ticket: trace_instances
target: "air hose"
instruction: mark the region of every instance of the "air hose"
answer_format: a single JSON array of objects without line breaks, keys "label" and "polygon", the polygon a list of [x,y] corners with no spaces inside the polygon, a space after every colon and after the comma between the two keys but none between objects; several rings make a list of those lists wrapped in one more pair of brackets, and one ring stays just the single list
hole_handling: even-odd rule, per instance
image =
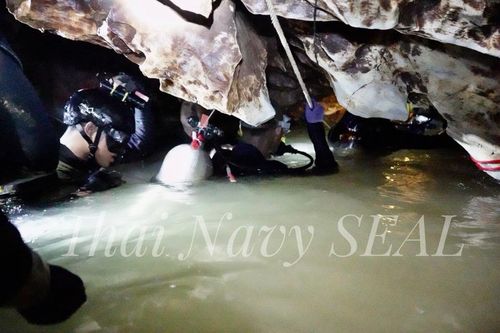
[{"label": "air hose", "polygon": [[[298,167],[288,167],[289,171],[297,172],[302,172],[310,168],[314,164],[314,160],[312,156],[304,152],[298,150],[289,145],[284,145],[280,146],[280,150],[278,153],[278,157],[286,153],[295,154],[301,155],[309,159],[309,162],[305,165]],[[262,169],[257,166],[253,166],[243,165],[230,160],[227,156],[225,151],[218,145],[214,145],[215,150],[228,166],[232,166],[244,171],[252,173],[261,173]]]}]

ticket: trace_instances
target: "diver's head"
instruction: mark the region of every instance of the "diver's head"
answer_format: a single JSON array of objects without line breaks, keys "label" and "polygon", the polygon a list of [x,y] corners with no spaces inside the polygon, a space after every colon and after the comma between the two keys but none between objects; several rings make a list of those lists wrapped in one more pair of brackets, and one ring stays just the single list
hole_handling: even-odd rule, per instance
[{"label": "diver's head", "polygon": [[89,89],[87,90],[81,90],[72,95],[65,106],[64,115],[64,123],[68,125],[68,129],[61,139],[61,143],[68,147],[76,156],[83,160],[94,159],[99,166],[103,167],[107,167],[124,154],[126,146],[130,137],[135,132],[135,127],[134,110],[126,104],[110,96],[104,92],[98,89]]},{"label": "diver's head", "polygon": [[[98,139],[97,137],[99,129],[93,122],[85,122],[77,125],[80,126],[70,126],[61,138],[60,142],[66,146],[79,158],[83,160],[94,158],[97,164],[102,167],[108,167],[120,158],[121,153],[117,152],[114,141],[108,140],[108,136],[101,133],[100,137]],[[88,137],[92,143],[91,145],[84,139],[84,135]],[[118,150],[123,150],[122,145],[116,144],[118,146]],[[108,141],[113,148],[108,147]]]},{"label": "diver's head", "polygon": [[258,126],[252,126],[241,121],[242,141],[253,145],[267,158],[276,153],[284,135],[287,134],[290,128],[290,118],[284,115],[278,115],[269,121]]}]

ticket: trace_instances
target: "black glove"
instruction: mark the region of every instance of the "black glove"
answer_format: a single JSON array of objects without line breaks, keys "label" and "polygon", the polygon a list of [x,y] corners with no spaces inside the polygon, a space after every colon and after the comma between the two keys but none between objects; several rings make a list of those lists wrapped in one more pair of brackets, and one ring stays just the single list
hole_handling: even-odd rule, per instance
[{"label": "black glove", "polygon": [[105,169],[101,169],[90,175],[85,184],[80,189],[81,191],[96,192],[104,191],[122,185],[124,182],[121,176],[118,172]]},{"label": "black glove", "polygon": [[50,271],[50,289],[47,297],[41,303],[26,309],[18,309],[19,312],[29,323],[37,325],[47,325],[56,324],[65,321],[83,305],[87,301],[84,284],[78,276],[59,266],[49,265]]}]

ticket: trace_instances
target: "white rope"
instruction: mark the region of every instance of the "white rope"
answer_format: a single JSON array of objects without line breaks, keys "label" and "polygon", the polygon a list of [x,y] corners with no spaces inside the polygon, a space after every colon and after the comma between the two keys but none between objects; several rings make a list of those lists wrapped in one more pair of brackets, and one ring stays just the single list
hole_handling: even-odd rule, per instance
[{"label": "white rope", "polygon": [[305,98],[310,108],[314,107],[313,106],[312,101],[302,77],[296,62],[294,58],[287,40],[280,24],[274,8],[273,4],[271,0],[266,0],[267,5],[271,19],[273,25],[276,30],[285,51],[287,55],[292,66],[294,72],[298,80],[303,92]]}]

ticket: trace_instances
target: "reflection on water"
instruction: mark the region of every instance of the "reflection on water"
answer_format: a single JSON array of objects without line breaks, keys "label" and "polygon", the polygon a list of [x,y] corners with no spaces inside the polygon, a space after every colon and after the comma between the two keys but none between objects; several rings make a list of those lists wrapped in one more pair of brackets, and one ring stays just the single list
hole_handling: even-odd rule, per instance
[{"label": "reflection on water", "polygon": [[[78,273],[86,283],[89,301],[71,320],[59,326],[38,328],[27,325],[11,310],[0,310],[0,332],[96,333],[159,332],[449,332],[495,332],[499,326],[499,247],[500,195],[498,185],[483,178],[457,153],[401,151],[378,159],[354,158],[339,160],[340,174],[323,177],[246,178],[233,185],[224,179],[213,180],[185,190],[167,188],[146,182],[156,171],[156,165],[141,169],[134,165],[123,168],[129,183],[116,189],[46,209],[33,209],[16,206],[10,212],[26,241],[52,263],[62,265]],[[463,247],[463,255],[454,257],[433,256],[441,245],[448,256]],[[456,215],[443,241],[444,215]],[[388,252],[389,256],[365,256],[366,252],[379,255]],[[311,152],[311,146],[303,145],[301,149]],[[379,223],[371,240],[375,220]],[[402,256],[392,256],[400,248]],[[423,249],[427,256],[417,256]]]},{"label": "reflection on water", "polygon": [[395,160],[394,165],[390,167],[390,170],[383,172],[384,184],[377,187],[381,196],[387,198],[391,198],[404,203],[421,203],[425,201],[430,187],[433,181],[427,173],[413,166],[410,158],[406,157],[401,161]]},{"label": "reflection on water", "polygon": [[463,221],[458,223],[457,236],[461,237],[469,245],[481,248],[485,248],[498,247],[500,242],[500,195],[495,196],[481,197],[472,197],[469,202],[463,209]]},{"label": "reflection on water", "polygon": [[464,217],[473,220],[477,225],[500,224],[500,195],[496,196],[486,197],[475,197],[471,198],[471,199],[466,207],[464,207]]}]

